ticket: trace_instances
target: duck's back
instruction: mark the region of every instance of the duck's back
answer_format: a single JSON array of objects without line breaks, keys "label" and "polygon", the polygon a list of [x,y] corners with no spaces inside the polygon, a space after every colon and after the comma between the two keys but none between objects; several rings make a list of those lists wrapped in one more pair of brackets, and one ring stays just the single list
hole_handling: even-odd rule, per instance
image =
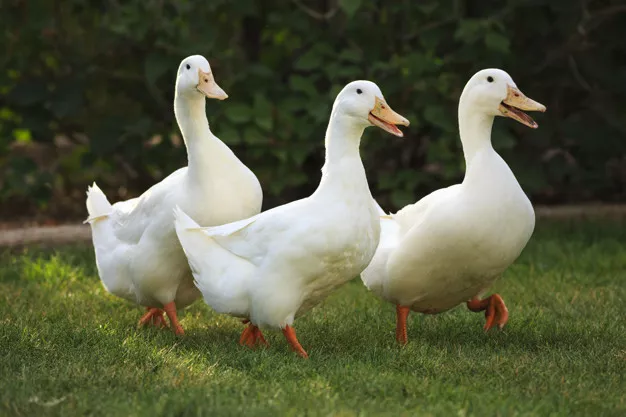
[{"label": "duck's back", "polygon": [[[145,233],[167,235],[167,224],[166,217],[172,218],[172,212],[180,190],[185,185],[184,180],[187,167],[179,169],[147,190],[139,197],[129,200],[115,203],[113,207],[114,211],[111,217],[113,221],[112,227],[116,238],[122,243],[133,245],[140,244]],[[169,224],[169,229],[173,230],[173,225]]]},{"label": "duck's back", "polygon": [[223,237],[214,235],[213,239],[229,251],[255,264],[259,269],[268,268],[286,268],[298,270],[291,280],[300,280],[300,284],[307,286],[318,281],[327,272],[331,274],[358,274],[370,260],[373,255],[375,244],[378,240],[379,230],[374,209],[353,211],[348,206],[341,204],[328,204],[310,197],[265,212],[258,216],[245,227],[235,233]]}]

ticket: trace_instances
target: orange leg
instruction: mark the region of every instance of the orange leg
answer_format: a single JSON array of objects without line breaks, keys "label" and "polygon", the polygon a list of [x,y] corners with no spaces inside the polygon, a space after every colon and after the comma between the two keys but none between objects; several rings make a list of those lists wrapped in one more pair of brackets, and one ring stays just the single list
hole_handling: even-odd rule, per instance
[{"label": "orange leg", "polygon": [[293,350],[299,355],[304,358],[308,358],[307,352],[305,351],[297,340],[295,330],[291,327],[287,325],[284,329],[282,329],[284,335]]},{"label": "orange leg", "polygon": [[396,308],[397,319],[396,332],[396,339],[399,344],[405,345],[408,343],[407,328],[407,319],[410,312],[410,308],[408,307],[397,305]]},{"label": "orange leg", "polygon": [[177,316],[176,307],[174,301],[164,305],[164,310],[168,317],[173,330],[176,335],[184,335],[184,331],[178,320]]},{"label": "orange leg", "polygon": [[163,310],[156,308],[146,307],[147,312],[140,319],[138,324],[141,326],[149,325],[153,325],[161,328],[163,327],[167,327],[167,324],[164,319],[163,314],[164,314]]},{"label": "orange leg", "polygon": [[477,298],[468,301],[467,306],[471,311],[476,312],[485,311],[486,322],[484,328],[486,332],[496,325],[501,329],[504,327],[508,320],[508,310],[503,300],[499,294],[493,294],[491,296],[481,300]]},{"label": "orange leg", "polygon": [[244,329],[240,338],[240,345],[244,345],[250,348],[255,348],[257,344],[269,346],[262,333],[260,329],[256,326],[251,323]]}]

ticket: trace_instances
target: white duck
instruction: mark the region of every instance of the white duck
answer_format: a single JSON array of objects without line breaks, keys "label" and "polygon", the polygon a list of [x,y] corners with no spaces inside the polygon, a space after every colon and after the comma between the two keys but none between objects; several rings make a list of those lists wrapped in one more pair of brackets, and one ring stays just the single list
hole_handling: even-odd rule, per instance
[{"label": "white duck", "polygon": [[183,251],[175,233],[172,212],[177,205],[204,224],[217,225],[248,217],[260,212],[262,201],[262,190],[256,177],[234,154],[231,150],[210,131],[205,111],[205,97],[222,100],[228,97],[215,81],[208,62],[203,56],[195,55],[184,59],[178,69],[174,102],[175,114],[187,148],[188,166],[176,171],[137,198],[111,205],[102,191],[95,184],[87,190],[87,204],[99,275],[106,289],[113,294],[147,307],[148,312],[140,319],[140,324],[152,323],[164,327],[163,309],[167,315],[176,334],[184,334],[175,310],[186,307],[201,295],[193,283],[193,279]]},{"label": "white duck", "polygon": [[370,262],[379,240],[379,216],[371,195],[359,151],[360,139],[365,128],[373,124],[397,136],[403,136],[395,124],[409,125],[409,121],[390,109],[377,85],[368,81],[356,81],[349,84],[340,92],[335,101],[326,134],[326,157],[321,181],[316,191],[309,197],[270,210],[248,219],[221,226],[202,228],[180,209],[176,211],[176,229],[199,288],[207,304],[220,313],[226,313],[249,320],[250,324],[243,332],[240,343],[252,347],[259,343],[266,344],[258,326],[281,328],[291,347],[302,357],[308,356],[299,343],[292,326],[295,317],[316,305],[335,289],[360,273]]},{"label": "white duck", "polygon": [[509,117],[531,128],[536,128],[537,124],[521,110],[545,112],[545,107],[523,95],[507,72],[496,69],[486,69],[475,74],[466,85],[460,99],[458,114],[460,133],[466,164],[466,173],[463,182],[431,193],[416,203],[405,207],[395,214],[381,216],[381,239],[373,260],[361,276],[366,286],[379,296],[397,306],[396,339],[404,345],[407,341],[406,321],[410,310],[427,314],[441,313],[465,301],[471,311],[486,311],[485,331],[495,324],[502,328],[508,320],[508,310],[498,293],[482,300],[478,297],[515,261],[531,237],[535,222],[533,207],[521,188],[509,167],[492,147],[491,132],[495,115]]}]

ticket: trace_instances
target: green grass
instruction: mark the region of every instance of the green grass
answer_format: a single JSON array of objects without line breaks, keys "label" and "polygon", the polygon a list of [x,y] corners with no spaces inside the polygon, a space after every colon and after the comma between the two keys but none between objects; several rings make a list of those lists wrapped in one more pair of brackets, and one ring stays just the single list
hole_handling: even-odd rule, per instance
[{"label": "green grass", "polygon": [[270,330],[265,332],[271,348],[252,352],[237,344],[243,326],[233,318],[214,314],[200,301],[181,314],[187,335],[178,339],[169,332],[135,327],[142,310],[106,294],[98,280],[90,248],[63,247],[56,250],[31,248],[0,254],[0,415],[114,415],[135,416],[320,415],[324,416],[409,415],[469,416],[550,415],[626,415],[626,222],[563,222],[538,224],[537,231],[519,261],[509,269],[493,290],[503,295],[510,312],[510,322],[503,332],[483,333],[484,316],[461,307],[439,316],[410,315],[409,344],[401,349],[394,342],[394,307],[375,298],[356,279],[295,323],[298,336],[311,358],[304,361],[289,351],[281,333]]}]

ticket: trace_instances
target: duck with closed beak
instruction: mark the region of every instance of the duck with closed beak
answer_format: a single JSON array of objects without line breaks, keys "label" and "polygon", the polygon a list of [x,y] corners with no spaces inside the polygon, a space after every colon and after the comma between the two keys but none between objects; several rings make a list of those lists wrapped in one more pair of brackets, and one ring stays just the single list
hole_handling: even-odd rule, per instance
[{"label": "duck with closed beak", "polygon": [[90,217],[85,221],[90,224],[99,275],[105,287],[110,293],[146,307],[147,311],[139,322],[140,326],[150,324],[166,328],[164,313],[168,316],[173,331],[178,335],[185,333],[177,317],[177,310],[190,304],[201,295],[193,283],[192,275],[174,229],[172,210],[178,205],[206,225],[217,225],[245,218],[261,212],[262,192],[258,179],[210,129],[205,112],[205,98],[223,100],[229,97],[216,82],[209,63],[202,55],[186,57],[179,65],[175,87],[174,110],[188,152],[188,166],[177,170],[136,198],[111,204],[96,183],[88,188],[86,205]]}]

